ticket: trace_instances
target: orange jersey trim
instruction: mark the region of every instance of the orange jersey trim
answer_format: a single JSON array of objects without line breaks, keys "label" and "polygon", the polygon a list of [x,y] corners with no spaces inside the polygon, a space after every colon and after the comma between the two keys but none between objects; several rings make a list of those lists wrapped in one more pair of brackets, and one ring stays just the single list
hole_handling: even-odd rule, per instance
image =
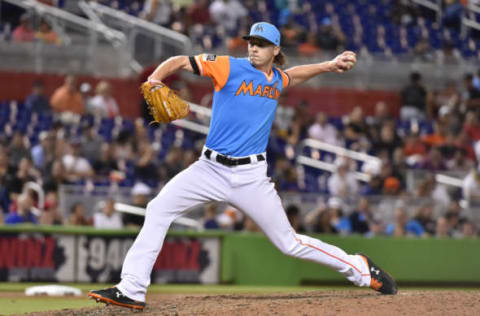
[{"label": "orange jersey trim", "polygon": [[282,81],[283,85],[282,88],[286,88],[289,84],[290,83],[290,79],[288,75],[282,70],[278,68],[277,69],[280,73],[282,77]]},{"label": "orange jersey trim", "polygon": [[218,56],[206,54],[203,54],[195,56],[195,60],[199,68],[200,74],[202,76],[207,76],[213,79],[214,86],[216,92],[220,91],[225,85],[227,83],[230,72],[230,65],[229,56]]}]

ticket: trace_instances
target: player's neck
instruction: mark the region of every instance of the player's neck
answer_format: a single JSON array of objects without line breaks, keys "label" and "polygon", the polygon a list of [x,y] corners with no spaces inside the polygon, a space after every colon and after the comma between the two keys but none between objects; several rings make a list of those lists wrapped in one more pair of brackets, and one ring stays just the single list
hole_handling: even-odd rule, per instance
[{"label": "player's neck", "polygon": [[272,72],[272,70],[273,62],[270,62],[264,65],[260,65],[256,66],[254,65],[255,68],[263,72],[267,75],[270,76]]}]

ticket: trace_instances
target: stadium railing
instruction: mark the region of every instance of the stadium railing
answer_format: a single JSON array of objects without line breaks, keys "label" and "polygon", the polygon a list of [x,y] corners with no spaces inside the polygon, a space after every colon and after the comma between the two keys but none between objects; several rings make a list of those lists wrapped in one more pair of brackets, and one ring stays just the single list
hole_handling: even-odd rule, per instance
[{"label": "stadium railing", "polygon": [[[79,6],[90,19],[103,24],[120,30],[126,34],[128,41],[128,49],[131,55],[134,56],[144,64],[148,65],[153,63],[164,57],[166,52],[170,55],[186,54],[192,52],[192,44],[190,39],[186,36],[180,33],[147,21],[112,8],[92,1],[88,2],[84,1],[80,1]],[[143,43],[138,36],[143,36],[147,38],[153,40],[153,45],[145,45],[145,38],[143,38]]]},{"label": "stadium railing", "polygon": [[[101,75],[109,75],[125,77],[139,70],[139,66],[128,52],[128,43],[125,34],[95,21],[86,19],[61,9],[43,4],[34,0],[0,0],[22,8],[48,21],[61,40],[61,47],[45,44],[40,41],[32,43],[9,43],[2,46],[1,56],[2,60],[2,70],[11,67],[18,71],[17,64],[30,64],[26,60],[35,60],[30,69],[41,73],[61,69]],[[76,69],[71,69],[72,59],[83,64]],[[18,53],[24,52],[31,57],[18,59]],[[106,67],[108,60],[115,60],[115,66]],[[9,57],[12,62],[7,62]],[[33,49],[33,58],[31,58]]]}]

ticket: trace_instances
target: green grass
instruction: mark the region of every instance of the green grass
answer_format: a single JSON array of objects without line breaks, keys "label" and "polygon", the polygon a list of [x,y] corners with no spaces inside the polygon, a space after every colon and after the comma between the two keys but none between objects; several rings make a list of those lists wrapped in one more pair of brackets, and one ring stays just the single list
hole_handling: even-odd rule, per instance
[{"label": "green grass", "polygon": [[70,309],[86,307],[95,307],[95,302],[84,298],[46,297],[23,297],[19,298],[13,297],[2,297],[0,293],[0,307],[1,305],[0,315],[22,314],[45,311],[66,309],[66,308]]}]

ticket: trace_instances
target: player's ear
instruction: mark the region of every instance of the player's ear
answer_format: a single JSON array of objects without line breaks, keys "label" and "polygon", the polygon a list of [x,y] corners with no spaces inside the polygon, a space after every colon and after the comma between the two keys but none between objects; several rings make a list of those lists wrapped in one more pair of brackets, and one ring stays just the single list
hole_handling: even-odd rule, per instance
[{"label": "player's ear", "polygon": [[280,46],[274,46],[274,56],[277,56],[280,52]]}]

